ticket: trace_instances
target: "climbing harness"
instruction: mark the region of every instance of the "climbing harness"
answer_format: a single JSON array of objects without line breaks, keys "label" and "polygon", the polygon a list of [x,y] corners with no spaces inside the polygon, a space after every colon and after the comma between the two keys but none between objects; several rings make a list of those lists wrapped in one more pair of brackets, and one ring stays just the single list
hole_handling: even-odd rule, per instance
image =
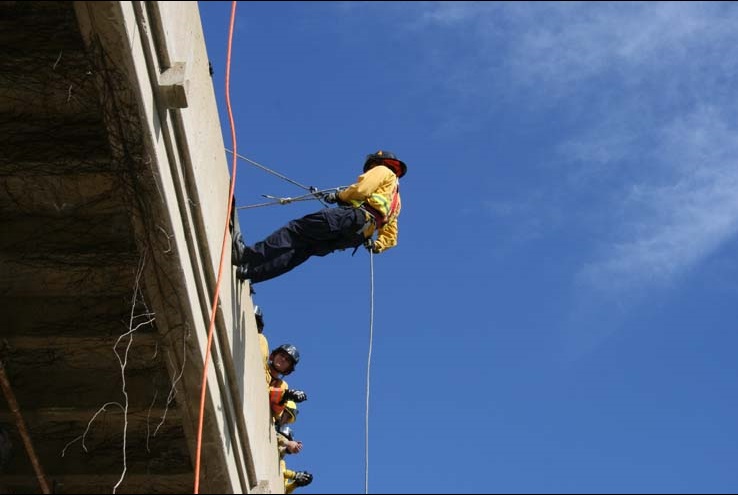
[{"label": "climbing harness", "polygon": [[391,203],[386,215],[371,205],[368,201],[364,201],[359,207],[371,215],[377,229],[381,229],[387,222],[391,218],[396,214],[396,211],[399,204],[399,179],[392,193]]}]

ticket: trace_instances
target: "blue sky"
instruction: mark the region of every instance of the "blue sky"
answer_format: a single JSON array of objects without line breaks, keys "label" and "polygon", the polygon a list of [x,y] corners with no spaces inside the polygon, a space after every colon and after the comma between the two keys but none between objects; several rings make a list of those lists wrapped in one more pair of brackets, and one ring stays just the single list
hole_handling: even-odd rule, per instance
[{"label": "blue sky", "polygon": [[[375,257],[375,308],[369,436],[369,492],[383,493],[734,493],[738,486],[738,409],[737,378],[738,214],[738,3],[242,2],[238,4],[230,87],[240,153],[301,183],[324,188],[353,183],[367,154],[381,148],[393,151],[407,163],[398,247]],[[309,392],[294,430],[306,449],[288,460],[291,468],[312,471],[316,480],[301,493],[364,493],[365,376],[369,337],[369,256],[364,250],[314,258],[281,277],[255,285],[254,302],[262,306],[271,347],[288,341],[298,346],[303,358],[289,385]],[[231,147],[224,94],[225,59],[231,2],[199,2],[225,141]],[[246,242],[258,241],[285,223],[321,207],[317,201],[238,211]],[[298,196],[303,191],[241,160],[237,174],[236,202],[240,206],[263,202],[261,195]]]}]

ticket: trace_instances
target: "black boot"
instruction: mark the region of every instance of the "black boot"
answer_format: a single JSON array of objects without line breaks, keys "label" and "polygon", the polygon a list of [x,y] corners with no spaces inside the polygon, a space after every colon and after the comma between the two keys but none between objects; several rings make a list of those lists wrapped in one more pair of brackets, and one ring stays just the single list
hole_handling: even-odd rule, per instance
[{"label": "black boot", "polygon": [[239,280],[244,281],[248,279],[249,279],[248,268],[248,264],[244,263],[244,264],[239,265],[237,269],[236,270],[236,278]]},{"label": "black boot", "polygon": [[238,266],[242,264],[245,251],[246,247],[243,238],[242,234],[239,232],[234,235],[232,245],[232,266]]}]

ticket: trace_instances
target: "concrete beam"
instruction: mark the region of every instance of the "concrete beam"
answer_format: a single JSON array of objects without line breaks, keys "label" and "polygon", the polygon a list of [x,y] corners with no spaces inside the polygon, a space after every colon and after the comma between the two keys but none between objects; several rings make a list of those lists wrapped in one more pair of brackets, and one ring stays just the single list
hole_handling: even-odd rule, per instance
[{"label": "concrete beam", "polygon": [[1,311],[4,319],[2,339],[29,336],[54,338],[60,335],[72,334],[79,338],[119,336],[127,327],[125,323],[130,317],[131,288],[127,287],[123,289],[119,286],[112,286],[106,290],[81,298],[74,293],[34,295],[12,296],[8,294],[3,295]]},{"label": "concrete beam", "polygon": [[164,104],[168,108],[175,108],[180,109],[188,107],[187,94],[189,82],[186,78],[186,64],[183,62],[177,62],[163,72],[160,77],[159,82],[159,90]]},{"label": "concrete beam", "polygon": [[[8,374],[13,384],[18,402],[23,410],[58,408],[66,409],[77,408],[88,410],[97,408],[108,402],[119,402],[124,401],[120,371],[116,373],[105,369],[76,369],[41,363],[33,368],[25,367],[18,371],[16,365],[8,364]],[[129,399],[129,407],[138,410],[148,409],[156,396],[157,401],[165,401],[172,384],[166,371],[161,368],[149,369],[129,370],[126,375],[126,389]],[[111,352],[110,363],[114,362],[116,358]]]},{"label": "concrete beam", "polygon": [[9,296],[36,296],[41,290],[52,297],[63,296],[71,291],[79,298],[104,294],[112,287],[119,288],[120,284],[127,285],[132,293],[135,279],[135,256],[132,254],[127,257],[119,256],[114,260],[104,252],[67,259],[63,256],[52,254],[11,258],[5,257],[1,264],[0,277],[0,285],[3,289],[3,294]]},{"label": "concrete beam", "polygon": [[114,174],[86,174],[22,176],[24,175],[0,176],[0,211],[31,212],[37,216],[46,214],[59,216],[74,215],[81,211],[84,215],[101,214],[115,214],[125,210],[122,193],[127,187],[123,176]]},{"label": "concrete beam", "polygon": [[[125,476],[125,481],[119,489],[119,493],[140,494],[165,493],[191,493],[193,484],[193,473],[170,473],[153,475],[144,473],[134,474],[129,474]],[[55,493],[96,494],[109,493],[118,480],[121,474],[85,474],[73,475],[52,473],[49,477],[56,489]],[[3,476],[0,483],[13,493],[36,493],[39,487],[32,476],[12,474]]]},{"label": "concrete beam", "polygon": [[69,256],[79,254],[106,253],[112,259],[118,259],[119,255],[126,255],[136,250],[130,219],[130,213],[122,210],[117,212],[107,212],[96,214],[87,212],[67,215],[60,214],[10,215],[0,218],[0,252],[9,256],[34,253],[52,253]]},{"label": "concrete beam", "polygon": [[[72,335],[60,334],[54,337],[30,335],[12,335],[4,337],[2,343],[2,351],[8,361],[14,364],[15,373],[22,373],[25,369],[42,365],[47,366],[53,363],[54,369],[59,371],[58,379],[63,376],[64,368],[94,370],[97,376],[102,371],[111,372],[115,375],[119,374],[119,364],[114,355],[113,348],[118,340],[116,336],[100,337],[80,337],[68,332]],[[133,340],[128,347],[126,369],[130,371],[151,370],[166,365],[165,349],[160,344],[158,335],[150,333],[137,333],[133,334]],[[116,349],[122,355],[129,343],[129,337],[120,340]],[[125,322],[120,322],[121,334],[128,329]]]},{"label": "concrete beam", "polygon": [[[52,423],[78,423],[84,428],[98,411],[98,409],[48,407],[37,409],[23,409],[24,420],[35,429],[39,425],[46,425]],[[160,405],[146,409],[135,409],[129,408],[128,414],[132,432],[137,428],[141,428],[145,430],[148,424],[152,433],[166,413],[166,420],[170,426],[178,424],[181,420],[181,416],[177,408],[164,408]],[[8,410],[0,409],[0,423],[12,423],[13,417]],[[118,414],[119,418],[123,416]]]}]

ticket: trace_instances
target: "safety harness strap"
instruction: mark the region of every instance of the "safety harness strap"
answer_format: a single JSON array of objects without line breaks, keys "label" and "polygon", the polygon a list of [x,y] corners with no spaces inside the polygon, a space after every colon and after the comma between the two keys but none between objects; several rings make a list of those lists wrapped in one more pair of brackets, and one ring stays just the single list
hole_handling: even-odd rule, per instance
[{"label": "safety harness strap", "polygon": [[373,218],[377,229],[381,229],[386,224],[388,220],[394,216],[399,202],[399,183],[397,183],[392,194],[392,198],[389,210],[385,216],[378,210],[366,201],[361,206],[361,208],[368,212]]}]

